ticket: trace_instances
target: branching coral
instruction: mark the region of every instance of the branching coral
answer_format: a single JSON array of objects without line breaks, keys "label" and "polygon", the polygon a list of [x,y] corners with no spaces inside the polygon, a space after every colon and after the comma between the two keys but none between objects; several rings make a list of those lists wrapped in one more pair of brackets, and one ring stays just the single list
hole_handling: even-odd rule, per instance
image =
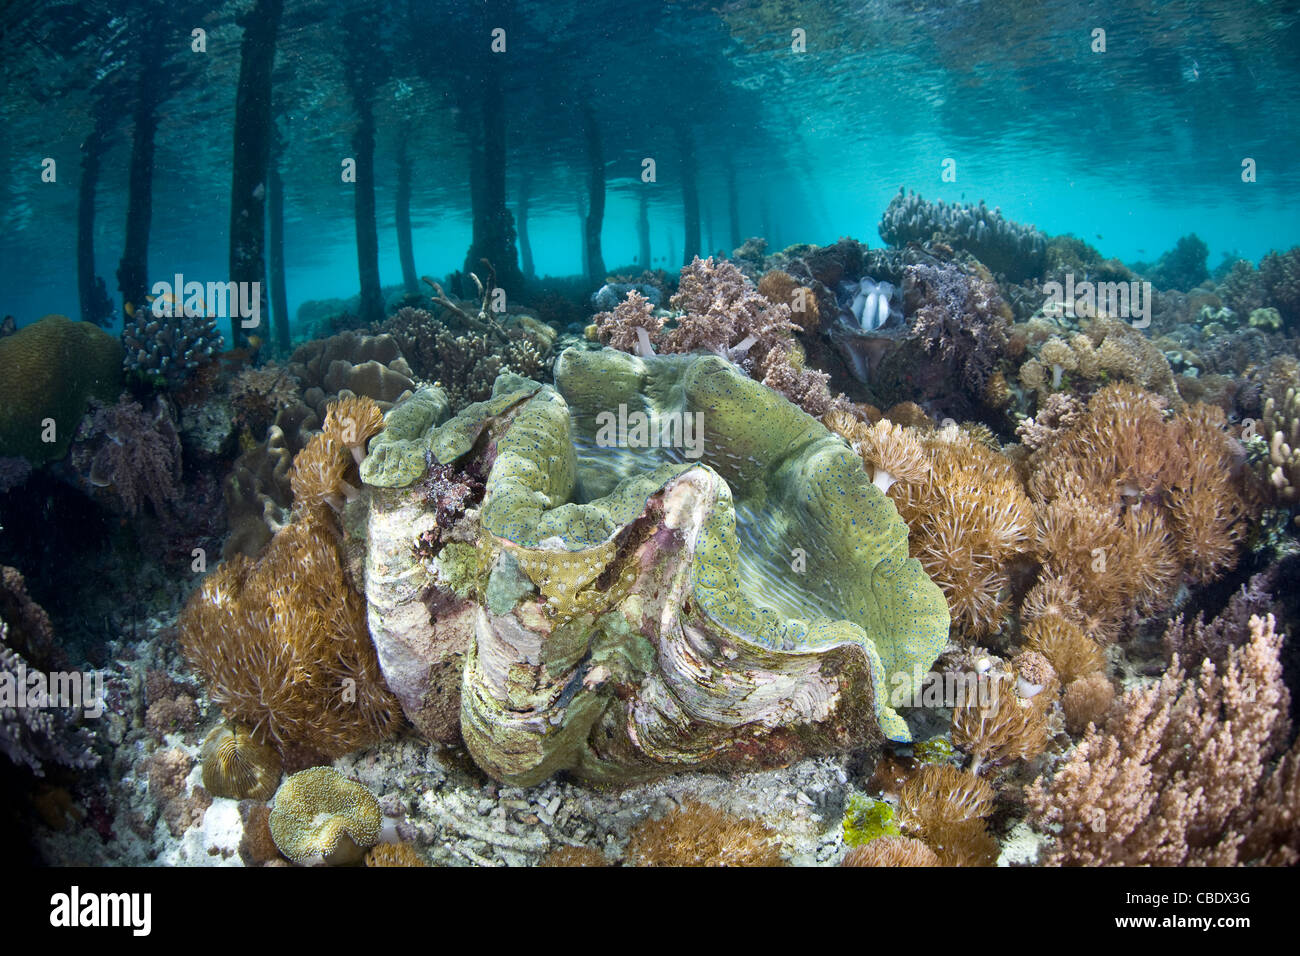
[{"label": "branching coral", "polygon": [[1195,679],[1188,678],[1177,660],[1157,682],[1126,692],[1103,728],[1093,727],[1051,778],[1041,777],[1027,794],[1035,818],[1052,829],[1057,838],[1047,863],[1086,865],[1230,865],[1247,863],[1292,864],[1300,859],[1300,784],[1296,772],[1300,749],[1273,763],[1279,744],[1288,738],[1288,694],[1282,680],[1278,655],[1282,640],[1271,618],[1251,618],[1249,642],[1230,651],[1222,669],[1207,663]]},{"label": "branching coral", "polygon": [[947,596],[955,627],[968,639],[992,632],[1000,626],[1006,605],[1007,563],[1027,548],[1033,521],[1032,507],[1009,460],[956,429],[947,429],[917,438],[929,457],[929,471],[923,480],[909,483],[900,479],[889,491],[910,531],[910,550]]},{"label": "branching coral", "polygon": [[418,376],[430,381],[437,381],[447,392],[454,409],[486,399],[498,374],[507,370],[528,377],[541,377],[549,369],[554,333],[549,327],[527,316],[507,316],[498,322],[489,309],[483,313],[492,319],[490,327],[470,316],[471,322],[464,322],[466,311],[456,310],[462,321],[459,331],[438,320],[428,311],[406,307],[397,311],[382,327],[397,340]]},{"label": "branching coral", "polygon": [[199,367],[211,361],[221,349],[223,341],[215,319],[192,309],[181,309],[178,304],[175,315],[155,315],[151,308],[137,308],[124,324],[121,340],[124,351],[124,369],[150,380],[159,379],[170,387],[178,387]]},{"label": "branching coral", "polygon": [[1271,396],[1265,400],[1263,422],[1263,433],[1269,444],[1268,478],[1280,502],[1290,506],[1300,501],[1300,391],[1293,387],[1288,389],[1281,403]]},{"label": "branching coral", "polygon": [[775,833],[760,821],[744,819],[699,802],[689,802],[657,820],[646,820],[632,833],[628,848],[628,858],[634,865],[687,867],[714,866],[765,867],[783,865]]},{"label": "branching coral", "polygon": [[811,414],[820,415],[829,406],[828,375],[806,367],[804,353],[792,336],[803,328],[792,321],[790,305],[769,301],[732,262],[697,257],[681,271],[678,290],[669,303],[681,313],[666,332],[663,321],[654,316],[649,303],[631,292],[615,311],[597,316],[598,336],[615,348],[645,357],[653,351],[672,353],[710,351],[738,364],[749,375],[781,393]]},{"label": "branching coral", "polygon": [[[15,764],[26,767],[38,776],[43,776],[46,762],[77,769],[86,769],[96,765],[100,759],[91,748],[92,739],[89,733],[76,725],[77,710],[35,701],[36,695],[51,687],[49,677],[35,668],[8,645],[8,624],[0,619],[0,752]],[[15,695],[24,695],[21,700]]]}]

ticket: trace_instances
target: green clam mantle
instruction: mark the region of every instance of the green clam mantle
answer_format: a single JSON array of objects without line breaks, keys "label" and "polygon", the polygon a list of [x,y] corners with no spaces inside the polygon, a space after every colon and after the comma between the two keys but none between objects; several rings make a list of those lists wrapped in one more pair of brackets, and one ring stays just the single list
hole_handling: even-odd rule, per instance
[{"label": "green clam mantle", "polygon": [[[554,389],[503,375],[491,400],[430,431],[424,443],[442,461],[467,453],[486,426],[497,421],[492,465],[480,517],[480,544],[485,580],[461,684],[461,731],[473,756],[489,773],[513,783],[529,783],[565,768],[587,779],[620,781],[689,765],[768,765],[886,737],[909,741],[908,727],[888,701],[927,670],[947,642],[949,615],[943,595],[908,554],[906,526],[845,443],[805,413],[715,355],[639,358],[621,352],[569,350],[557,359]],[[666,429],[685,416],[702,429],[703,445],[687,449],[634,430],[624,433],[642,447],[609,446],[609,416],[638,419]],[[380,438],[378,463],[392,458]]]}]

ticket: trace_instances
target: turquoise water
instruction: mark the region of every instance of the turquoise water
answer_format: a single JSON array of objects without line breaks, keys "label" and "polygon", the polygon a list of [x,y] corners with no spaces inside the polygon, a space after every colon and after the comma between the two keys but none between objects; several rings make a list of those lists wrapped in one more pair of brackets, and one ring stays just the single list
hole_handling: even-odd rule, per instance
[{"label": "turquoise water", "polygon": [[[507,24],[507,48],[495,65],[504,69],[508,201],[516,212],[524,181],[530,184],[529,234],[538,275],[581,272],[580,214],[586,171],[579,104],[589,101],[601,127],[609,192],[602,239],[608,268],[634,262],[639,192],[649,192],[653,265],[679,266],[683,248],[679,128],[696,142],[703,249],[732,249],[728,181],[734,174],[740,236],[764,235],[772,247],[852,236],[878,246],[878,216],[900,185],[948,201],[985,199],[1012,219],[1084,237],[1107,256],[1151,261],[1193,230],[1209,244],[1211,268],[1227,253],[1252,259],[1296,243],[1300,189],[1300,13],[1289,3],[1088,3],[736,2],[724,3],[522,3],[506,6],[380,4],[376,29],[345,28],[347,3],[287,4],[278,42],[274,107],[284,147],[286,284],[291,315],[305,299],[353,296],[357,288],[351,189],[337,173],[354,124],[341,66],[346,48],[378,66],[376,176],[381,282],[401,281],[393,219],[397,148],[404,142],[414,162],[413,232],[417,272],[440,276],[460,266],[470,239],[467,141],[453,89],[458,77],[471,77],[492,22]],[[75,256],[79,147],[88,134],[98,75],[140,60],[139,42],[162,48],[169,89],[158,113],[149,273],[219,279],[227,273],[232,131],[240,36],[231,5],[133,5],[116,17],[111,4],[35,4],[4,13],[3,165],[6,185],[0,232],[0,308],[23,324],[51,311],[77,316]],[[109,134],[96,203],[95,267],[121,306],[112,277],[122,250],[132,123],[125,108]],[[197,23],[208,31],[206,53],[190,50],[190,28]],[[639,181],[644,157],[657,159],[657,183]],[[57,160],[57,182],[41,182],[41,161]],[[791,51],[793,29],[805,30],[806,53]],[[1256,182],[1241,181],[1245,158],[1256,161]],[[1096,28],[1105,29],[1105,52],[1094,52]],[[955,161],[955,183],[942,178],[947,159]]]}]

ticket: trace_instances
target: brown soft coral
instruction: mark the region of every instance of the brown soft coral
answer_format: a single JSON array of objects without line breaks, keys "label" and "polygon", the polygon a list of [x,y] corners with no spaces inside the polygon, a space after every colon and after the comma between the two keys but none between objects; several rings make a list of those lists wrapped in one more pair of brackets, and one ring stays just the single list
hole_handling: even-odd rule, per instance
[{"label": "brown soft coral", "polygon": [[[277,533],[256,563],[238,554],[208,576],[189,601],[179,620],[184,654],[205,679],[210,698],[221,706],[228,718],[249,724],[256,739],[274,741],[279,747],[301,744],[335,757],[381,739],[397,725],[399,709],[382,678],[367,626],[364,600],[346,579],[337,531],[326,509],[301,508],[296,519]],[[350,462],[344,450],[336,455]]]},{"label": "brown soft coral", "polygon": [[821,415],[830,405],[831,397],[826,384],[830,376],[805,366],[805,355],[793,336],[803,328],[792,321],[790,305],[765,298],[736,266],[728,261],[696,258],[681,270],[678,291],[669,302],[680,314],[669,331],[663,331],[664,320],[655,316],[648,302],[632,291],[613,312],[597,315],[597,335],[603,342],[625,351],[644,355],[656,349],[670,353],[686,353],[699,350],[714,352],[735,362],[751,377],[780,392],[811,415]]},{"label": "brown soft coral", "polygon": [[1015,691],[1016,682],[1008,677],[997,675],[983,678],[980,692],[965,700],[953,712],[952,743],[972,756],[970,772],[975,774],[986,764],[997,764],[1016,759],[1031,759],[1045,751],[1048,735],[1045,709],[1021,698]]},{"label": "brown soft coral", "polygon": [[990,633],[1000,626],[1007,603],[1008,562],[1027,548],[1033,521],[1031,505],[1009,460],[954,428],[923,435],[914,435],[929,456],[929,471],[924,480],[911,483],[898,481],[889,492],[910,530],[910,550],[947,597],[955,626],[969,639]]},{"label": "brown soft coral", "polygon": [[783,862],[774,840],[776,834],[761,822],[738,817],[705,804],[691,802],[657,820],[646,820],[633,833],[627,850],[630,861],[639,866],[779,866]]},{"label": "brown soft coral", "polygon": [[997,841],[987,832],[984,820],[993,810],[993,790],[989,784],[971,772],[966,772],[945,764],[926,766],[909,778],[902,788],[899,797],[899,820],[904,829],[915,834],[935,852],[940,866],[991,866],[997,857]]},{"label": "brown soft coral", "polygon": [[612,312],[603,312],[596,315],[594,319],[599,340],[610,347],[634,354],[648,354],[659,341],[665,317],[656,315],[653,304],[639,292],[631,290]]}]

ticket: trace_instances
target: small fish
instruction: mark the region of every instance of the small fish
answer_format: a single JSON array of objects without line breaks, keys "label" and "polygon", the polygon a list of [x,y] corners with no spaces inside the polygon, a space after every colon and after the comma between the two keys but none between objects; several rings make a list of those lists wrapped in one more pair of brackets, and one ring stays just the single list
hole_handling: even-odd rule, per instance
[{"label": "small fish", "polygon": [[135,309],[134,303],[129,302],[124,303],[124,310],[128,317],[134,317]]},{"label": "small fish", "polygon": [[1104,236],[1102,234],[1098,233],[1096,235],[1096,239],[1100,240],[1104,240]]}]

